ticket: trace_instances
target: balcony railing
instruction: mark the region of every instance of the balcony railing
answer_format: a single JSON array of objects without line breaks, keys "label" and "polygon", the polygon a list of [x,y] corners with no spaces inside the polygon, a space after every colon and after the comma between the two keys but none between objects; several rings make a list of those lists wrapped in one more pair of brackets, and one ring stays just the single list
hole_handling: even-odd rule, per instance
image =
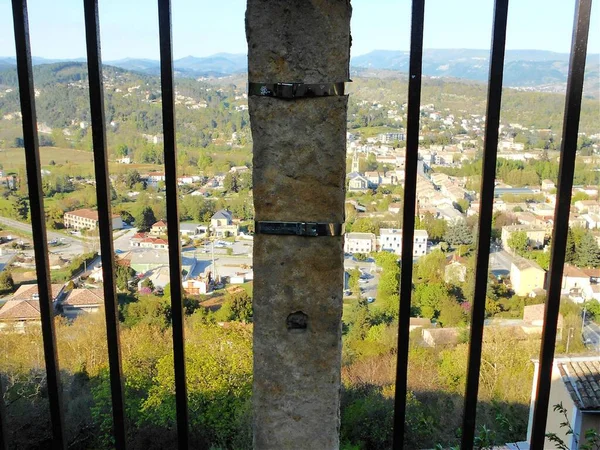
[{"label": "balcony railing", "polygon": [[[591,5],[591,0],[577,0],[565,104],[557,200],[552,238],[552,248],[531,444],[532,449],[541,450],[544,444],[563,270],[567,237],[569,208],[572,191]],[[54,448],[65,448],[64,416],[54,323],[39,150],[26,0],[12,0],[24,142],[41,316],[42,331]],[[461,443],[462,450],[473,448],[481,359],[497,152],[508,10],[508,0],[495,0],[486,118],[475,284]],[[126,447],[123,387],[111,219],[110,190],[103,97],[102,67],[97,0],[84,0],[85,22],[99,227],[104,283],[104,294],[112,405],[114,441],[118,450]],[[175,129],[171,16],[170,0],[158,0],[166,185],[170,272],[178,446],[182,449],[188,448],[188,413],[185,368],[182,286],[180,277],[181,269]],[[405,192],[404,196],[402,261],[412,261],[415,215],[425,0],[413,0],[409,78]],[[402,449],[405,430],[412,264],[403,264],[401,274],[401,282],[393,447]],[[5,405],[0,401],[0,448],[7,448]]]}]

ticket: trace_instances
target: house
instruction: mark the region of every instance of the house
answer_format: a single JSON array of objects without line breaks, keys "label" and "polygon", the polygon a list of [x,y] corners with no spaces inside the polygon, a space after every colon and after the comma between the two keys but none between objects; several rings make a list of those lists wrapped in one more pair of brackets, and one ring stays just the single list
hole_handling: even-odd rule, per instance
[{"label": "house", "polygon": [[[541,335],[544,323],[545,305],[543,302],[542,304],[530,305],[525,306],[523,312],[523,322],[521,326],[522,330],[528,335]],[[562,340],[562,332],[564,321],[563,315],[559,313],[557,324],[557,341]]]},{"label": "house", "polygon": [[[63,218],[65,228],[72,228],[76,230],[88,229],[92,230],[98,228],[98,212],[90,209],[81,209],[65,213]],[[123,222],[121,216],[113,213],[112,218],[112,229],[123,229]]]},{"label": "house", "polygon": [[193,238],[194,237],[202,234],[206,231],[204,226],[204,231],[202,231],[203,227],[201,225],[192,223],[180,223],[179,228],[180,234],[181,236]]},{"label": "house", "polygon": [[372,233],[345,233],[344,250],[345,253],[362,253],[366,254],[375,251],[376,235]]},{"label": "house", "polygon": [[157,236],[166,235],[167,233],[167,225],[166,221],[160,220],[153,224],[149,233],[150,236]]},{"label": "house", "polygon": [[528,239],[529,245],[534,248],[542,248],[544,245],[546,233],[546,229],[544,228],[526,225],[514,224],[516,225],[507,225],[502,227],[501,236],[502,245],[504,249],[510,248],[508,241],[514,232],[524,232]]},{"label": "house", "polygon": [[[382,228],[380,231],[379,243],[378,244],[380,250],[386,251],[390,251],[398,255],[401,255],[402,249],[402,229],[390,229]],[[414,230],[413,249],[413,257],[417,258],[426,254],[427,252],[427,244],[428,234],[426,230]]]},{"label": "house", "polygon": [[399,214],[402,210],[402,203],[398,203],[390,203],[388,207],[388,212],[392,213],[393,214]]},{"label": "house", "polygon": [[368,179],[358,173],[354,172],[349,174],[348,191],[357,191],[361,192],[365,191],[369,189],[369,183]]},{"label": "house", "polygon": [[168,241],[164,239],[158,237],[154,237],[150,235],[152,233],[137,233],[130,238],[130,245],[133,247],[147,248],[156,249],[168,249],[169,247]]},{"label": "house", "polygon": [[[563,357],[555,357],[553,361],[549,401],[549,409],[546,426],[546,434],[553,433],[565,442],[567,450],[575,450],[585,443],[585,432],[591,429],[600,431],[600,390],[598,386],[600,379],[600,356],[585,356],[571,357],[565,356]],[[537,385],[539,373],[539,361],[534,359],[534,370],[527,436],[527,443],[531,442],[534,406],[536,399]],[[565,416],[552,408],[560,403],[564,409],[572,430],[564,426]],[[547,438],[544,444],[545,449],[558,448]]]},{"label": "house", "polygon": [[183,282],[183,288],[186,294],[191,295],[204,295],[210,293],[212,290],[212,284],[209,280],[192,279],[188,279]]},{"label": "house", "polygon": [[585,220],[586,224],[586,228],[593,230],[596,229],[600,228],[600,215],[593,213],[588,213],[580,215],[581,219]]},{"label": "house", "polygon": [[515,295],[520,296],[528,296],[535,290],[544,287],[545,277],[546,272],[536,262],[520,257],[515,257],[511,265],[510,278]]},{"label": "house", "polygon": [[211,218],[211,229],[215,235],[215,236],[220,237],[237,236],[238,232],[238,226],[233,223],[232,214],[227,210],[223,209],[216,212]]},{"label": "house", "polygon": [[416,329],[430,327],[431,325],[431,320],[426,318],[424,318],[410,317],[409,324],[409,332],[411,332]]},{"label": "house", "polygon": [[166,178],[165,173],[163,172],[149,172],[144,178],[148,186],[154,187],[158,187],[159,182],[165,182]]},{"label": "house", "polygon": [[381,183],[381,177],[378,171],[369,171],[365,172],[364,176],[368,181],[368,186],[371,188],[377,188]]},{"label": "house", "polygon": [[589,275],[581,269],[569,264],[565,264],[563,270],[562,287],[563,293],[567,294],[575,293],[579,294],[586,293],[591,289],[591,283]]},{"label": "house", "polygon": [[64,315],[69,318],[73,318],[86,313],[95,313],[104,305],[104,298],[102,290],[80,289],[73,289],[65,297],[61,304],[63,316]]},{"label": "house", "polygon": [[459,343],[460,337],[460,328],[423,328],[421,336],[426,345],[430,347],[435,347],[455,345]]},{"label": "house", "polygon": [[249,171],[250,169],[246,166],[233,166],[235,167],[231,167],[229,171],[231,173],[244,173]]},{"label": "house", "polygon": [[[31,284],[29,285],[21,285],[14,294],[13,296],[8,299],[0,309],[0,331],[5,331],[24,332],[26,326],[41,326],[38,284]],[[53,304],[58,302],[62,296],[64,287],[62,284],[52,284],[51,287]]]},{"label": "house", "polygon": [[543,179],[541,183],[541,190],[547,192],[557,188],[555,184],[552,180],[547,179]]}]

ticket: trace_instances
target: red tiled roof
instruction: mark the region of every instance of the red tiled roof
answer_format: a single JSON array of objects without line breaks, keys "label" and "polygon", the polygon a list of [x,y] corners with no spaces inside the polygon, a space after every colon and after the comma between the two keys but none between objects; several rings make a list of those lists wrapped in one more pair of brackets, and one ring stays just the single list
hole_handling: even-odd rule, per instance
[{"label": "red tiled roof", "polygon": [[0,310],[0,321],[5,320],[40,320],[40,308],[38,300],[8,300]]},{"label": "red tiled roof", "polygon": [[[65,215],[67,214],[76,216],[88,219],[97,221],[98,219],[98,212],[94,210],[88,209],[79,209],[81,210],[77,210],[66,212],[65,211]],[[120,217],[118,214],[112,214],[112,218],[115,218]]]},{"label": "red tiled roof", "polygon": [[573,401],[581,411],[600,411],[600,357],[595,357],[580,357],[555,360],[563,381]]},{"label": "red tiled roof", "polygon": [[582,269],[576,267],[568,264],[564,265],[563,273],[563,277],[584,278],[589,278],[589,275],[585,273]]},{"label": "red tiled roof", "polygon": [[[20,286],[10,299],[11,300],[32,300],[34,295],[39,294],[37,284],[26,284]],[[54,299],[59,295],[64,286],[63,284],[52,284],[51,287],[53,298]]]},{"label": "red tiled roof", "polygon": [[68,295],[64,301],[62,305],[73,306],[90,306],[104,304],[103,296],[101,291],[99,289],[100,295],[94,291],[89,289],[73,289]]}]

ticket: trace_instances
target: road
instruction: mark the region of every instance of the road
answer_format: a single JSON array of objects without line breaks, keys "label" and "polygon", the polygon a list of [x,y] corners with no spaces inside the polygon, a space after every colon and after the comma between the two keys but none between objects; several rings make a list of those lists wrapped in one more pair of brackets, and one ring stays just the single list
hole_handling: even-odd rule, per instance
[{"label": "road", "polygon": [[585,325],[583,331],[583,336],[585,344],[588,349],[593,350],[600,352],[600,327],[595,323],[589,320],[585,320]]},{"label": "road", "polygon": [[[357,268],[364,274],[362,279],[359,284],[363,298],[371,297],[376,298],[378,282],[379,282],[379,273],[377,272],[377,268],[373,259],[371,258],[365,261],[360,261],[356,260],[351,256],[345,256],[344,267],[347,272]],[[352,294],[357,295],[354,291]]]},{"label": "road", "polygon": [[[83,241],[68,235],[47,230],[47,237],[48,241],[55,240],[63,243],[63,245],[56,247],[50,247],[49,250],[52,253],[68,255],[82,255],[87,249],[88,245]],[[3,224],[32,236],[32,229],[30,224],[24,223],[16,220],[3,217],[0,217],[0,224]]]}]

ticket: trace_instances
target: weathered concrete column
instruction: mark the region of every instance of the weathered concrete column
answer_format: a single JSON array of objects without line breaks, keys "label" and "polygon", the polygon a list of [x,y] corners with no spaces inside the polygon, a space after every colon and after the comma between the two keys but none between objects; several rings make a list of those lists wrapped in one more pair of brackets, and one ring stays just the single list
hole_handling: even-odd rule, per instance
[{"label": "weathered concrete column", "polygon": [[[256,234],[254,245],[254,449],[339,449],[339,422],[342,294],[343,288],[343,237],[279,236]],[[278,221],[343,223],[344,217],[347,97],[343,96],[288,100],[265,97],[249,97],[249,108],[254,145],[253,166],[254,205],[257,221]],[[349,76],[350,30],[350,0],[247,0],[246,28],[249,51],[249,81],[260,83],[330,83],[347,81]]]}]

